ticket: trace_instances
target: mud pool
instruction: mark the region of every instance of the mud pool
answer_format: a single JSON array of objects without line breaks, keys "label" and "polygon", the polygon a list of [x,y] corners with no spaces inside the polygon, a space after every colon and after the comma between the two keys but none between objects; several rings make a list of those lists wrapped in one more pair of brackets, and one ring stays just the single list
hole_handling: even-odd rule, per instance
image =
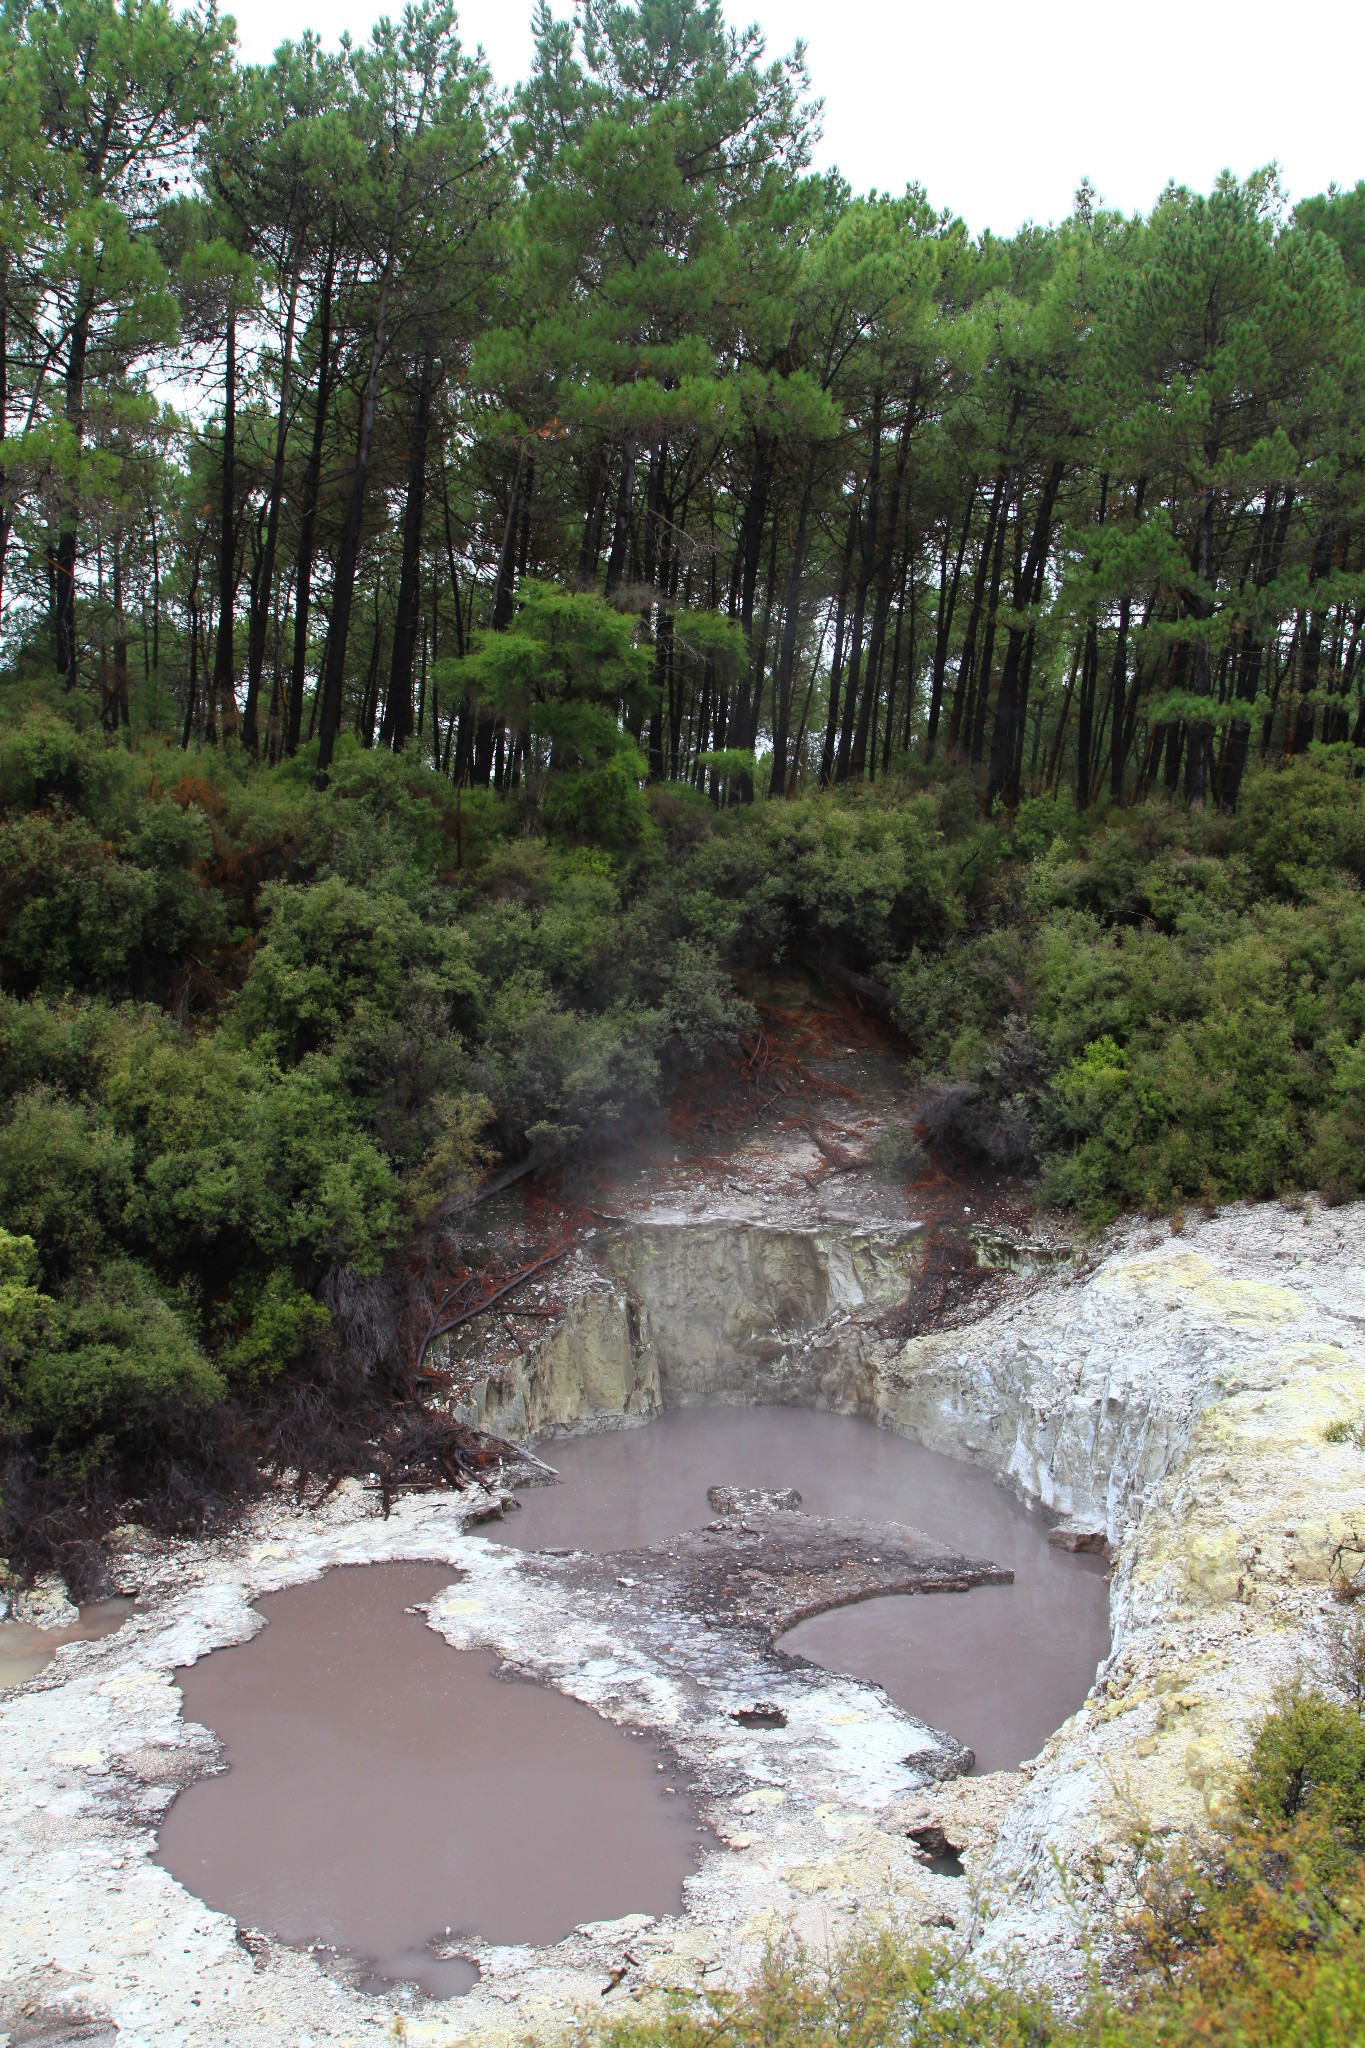
[{"label": "mud pool", "polygon": [[237,1920],[292,1944],[337,1952],[366,1979],[412,1981],[434,1997],[468,1990],[478,1972],[442,1945],[472,1936],[500,1944],[553,1943],[587,1920],[676,1912],[702,1836],[691,1799],[648,1741],[622,1731],[565,1695],[501,1672],[492,1653],[452,1650],[413,1609],[452,1584],[449,1566],[393,1563],[333,1569],[315,1582],[266,1596],[257,1605],[267,1624],[256,1637],[177,1673],[187,1715],[218,1734],[226,1770],[200,1779],[179,1796],[160,1832],[158,1860],[192,1892]]},{"label": "mud pool", "polygon": [[16,1686],[44,1671],[64,1644],[98,1640],[121,1627],[135,1606],[132,1597],[115,1597],[82,1605],[75,1620],[51,1626],[19,1621],[0,1623],[0,1691]]},{"label": "mud pool", "polygon": [[[354,1982],[411,1982],[436,1998],[466,1992],[478,1977],[460,1944],[551,1945],[585,1923],[676,1913],[705,1837],[687,1784],[660,1749],[552,1688],[523,1680],[490,1650],[456,1650],[428,1625],[423,1606],[453,1588],[448,1564],[390,1563],[337,1568],[255,1603],[266,1624],[253,1638],[177,1671],[186,1716],[217,1736],[220,1768],[184,1789],[161,1826],[157,1860],[190,1891],[246,1927],[337,1960]],[[879,1682],[899,1705],[975,1750],[978,1770],[1014,1767],[1079,1705],[1108,1646],[1108,1590],[1102,1562],[1049,1547],[1046,1525],[980,1473],[856,1419],[794,1409],[711,1407],[671,1411],[643,1426],[554,1441],[545,1447],[560,1483],[528,1487],[487,1536],[528,1553],[609,1553],[619,1564],[715,1519],[714,1488],[794,1489],[801,1500],[789,1526],[853,1517],[871,1529],[909,1526],[1014,1571],[1015,1581],[936,1598],[891,1595],[837,1608],[787,1630],[780,1647],[831,1670]]]},{"label": "mud pool", "polygon": [[563,1548],[615,1553],[658,1542],[711,1519],[710,1486],[796,1488],[806,1514],[910,1525],[942,1543],[1013,1569],[1013,1585],[976,1587],[966,1596],[932,1598],[893,1595],[837,1608],[803,1622],[782,1636],[779,1647],[831,1670],[876,1682],[909,1714],[951,1734],[975,1752],[977,1771],[1012,1769],[1032,1755],[1082,1702],[1109,1647],[1109,1596],[1105,1563],[1050,1546],[1046,1518],[1027,1509],[982,1472],[858,1419],[793,1408],[712,1406],[670,1411],[640,1428],[561,1439],[540,1446],[562,1483],[520,1492],[521,1508],[486,1531],[496,1539],[526,1550]]},{"label": "mud pool", "polygon": [[[1013,1285],[975,1321],[900,1341],[876,1328],[867,1217],[789,1225],[655,1217],[589,1258],[561,1323],[505,1360],[475,1359],[468,1405],[537,1445],[566,1483],[535,1489],[508,1463],[504,1484],[402,1495],[385,1518],[359,1480],[316,1503],[264,1498],[229,1537],[169,1544],[125,1530],[116,1582],[140,1591],[124,1625],[101,1639],[65,1642],[51,1665],[0,1695],[0,2040],[130,2040],[151,2048],[380,2048],[400,2034],[424,2048],[506,2048],[571,2039],[576,2015],[743,1984],[786,1929],[823,1953],[884,1908],[931,1940],[948,1927],[976,1969],[1071,1999],[1122,1958],[1117,1932],[1138,1902],[1148,1856],[1225,1813],[1264,1707],[1303,1668],[1323,1669],[1340,1628],[1331,1559],[1365,1517],[1365,1462],[1349,1431],[1365,1407],[1365,1203],[1337,1209],[1240,1208],[1169,1233],[1142,1222],[1115,1228],[1072,1264]],[[179,1687],[269,1644],[278,1599],[359,1581],[372,1565],[416,1574],[383,1627],[342,1625],[387,1700],[418,1693],[390,1625],[499,1698],[580,1710],[686,1839],[681,1910],[580,1921],[558,1942],[459,1941],[456,1899],[422,1898],[406,1918],[356,1937],[352,1958],[306,1948],[319,1913],[292,1944],[250,1931],[271,1869],[264,1854],[218,1909],[169,1872],[157,1839],[243,1774]],[[1105,1636],[1099,1566],[1044,1550],[1044,1529],[995,1484],[1037,1500],[1079,1540],[1103,1532],[1113,1552],[1113,1645],[1078,1712],[1069,1679],[1046,1709],[1062,1721],[1021,1770],[970,1773],[942,1725],[992,1756],[977,1713],[1022,1680],[1000,1618],[1015,1612],[1029,1658],[1022,1682],[1077,1657],[1076,1688]],[[528,1887],[542,1858],[523,1809],[494,1813],[459,1873],[492,1893],[499,1861]],[[872,1676],[901,1691],[878,1625],[899,1615],[912,1712],[844,1670],[857,1656],[828,1632],[874,1625]],[[382,1844],[354,1806],[336,1861],[384,1891]],[[801,1490],[802,1510],[704,1499],[725,1482]],[[25,1625],[76,1622],[57,1586],[15,1604]],[[445,1963],[466,1996],[427,2003],[407,1972]],[[449,1808],[439,1724],[429,1738],[428,1808]],[[928,1689],[938,1657],[975,1681],[946,1704]],[[780,1412],[727,1407],[712,1428],[700,1403],[759,1397]],[[927,1849],[940,1837],[956,1847],[962,1878]],[[1015,1758],[1035,1740],[1018,1726],[996,1754]],[[1068,1633],[1093,1597],[1095,1641]],[[404,1973],[360,1991],[377,1959]],[[842,1442],[866,1446],[843,1485]],[[688,1787],[709,1832],[682,1814]],[[956,1462],[920,1461],[912,1439]],[[569,1551],[590,1538],[626,1548]]]}]

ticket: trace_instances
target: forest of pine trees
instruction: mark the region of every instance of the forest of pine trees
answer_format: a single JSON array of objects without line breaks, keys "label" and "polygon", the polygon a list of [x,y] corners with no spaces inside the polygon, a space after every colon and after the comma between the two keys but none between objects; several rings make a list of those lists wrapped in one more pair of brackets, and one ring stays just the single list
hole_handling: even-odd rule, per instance
[{"label": "forest of pine trees", "polygon": [[309,35],[261,69],[238,62],[227,20],[149,0],[0,0],[0,1552],[98,1581],[91,1543],[126,1511],[192,1529],[271,1473],[436,1472],[453,1452],[425,1398],[419,1337],[452,1273],[483,1269],[467,1216],[490,1188],[567,1186],[717,1079],[752,1072],[776,973],[870,1004],[905,1070],[905,1118],[888,1171],[985,1176],[1091,1227],[1127,1211],[1365,1190],[1365,184],[1289,207],[1273,173],[1160,195],[1145,220],[1105,212],[1086,186],[1061,225],[977,237],[918,190],[864,197],[809,168],[817,117],[799,56],[775,63],[710,0],[593,0],[568,24],[539,9],[531,78],[503,91],[432,0],[333,52]]},{"label": "forest of pine trees", "polygon": [[9,0],[1,16],[0,557],[6,658],[93,696],[110,731],[132,721],[190,742],[231,738],[272,761],[310,743],[322,778],[340,740],[417,749],[453,784],[540,793],[558,770],[580,778],[563,801],[611,810],[622,779],[681,782],[729,799],[881,778],[906,759],[968,763],[989,806],[1047,790],[1123,804],[1156,789],[1232,809],[1248,763],[1365,741],[1361,385],[1365,354],[1365,186],[1288,207],[1271,171],[1203,196],[1168,188],[1144,220],[1105,212],[1085,187],[1060,226],[975,236],[920,191],[862,197],[807,168],[815,115],[799,56],[776,62],[707,0],[588,5],[573,26],[540,7],[531,78],[509,94],[460,43],[454,10],[425,0],[351,49],[285,43],[266,68],[238,63],[225,22],[147,0]]}]

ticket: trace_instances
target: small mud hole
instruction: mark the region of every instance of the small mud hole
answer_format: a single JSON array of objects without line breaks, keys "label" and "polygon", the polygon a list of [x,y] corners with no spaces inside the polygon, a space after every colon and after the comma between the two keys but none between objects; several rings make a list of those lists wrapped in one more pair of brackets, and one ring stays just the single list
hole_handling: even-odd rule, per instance
[{"label": "small mud hole", "polygon": [[100,1639],[118,1629],[134,1609],[134,1598],[119,1596],[81,1606],[77,1621],[53,1627],[17,1622],[0,1624],[0,1691],[22,1683],[45,1669],[63,1644]]},{"label": "small mud hole", "polygon": [[541,1448],[563,1483],[524,1491],[520,1512],[480,1532],[518,1547],[613,1551],[658,1542],[711,1519],[708,1489],[796,1489],[807,1514],[906,1523],[955,1548],[1014,1568],[1015,1582],[947,1599],[891,1595],[821,1614],[788,1631],[780,1646],[827,1668],[877,1682],[908,1712],[975,1750],[978,1771],[1010,1769],[1032,1756],[1083,1700],[1110,1642],[1108,1587],[1103,1559],[1050,1547],[1046,1519],[1029,1511],[984,1473],[861,1420],[794,1408],[723,1407],[675,1409],[642,1427],[555,1441]]},{"label": "small mud hole", "polygon": [[678,1911],[699,1838],[696,1812],[684,1790],[667,1795],[654,1748],[551,1689],[499,1677],[491,1653],[457,1652],[407,1607],[431,1600],[454,1576],[448,1565],[384,1564],[333,1568],[318,1581],[266,1596],[256,1604],[269,1623],[251,1642],[218,1651],[178,1673],[187,1715],[219,1734],[228,1769],[194,1783],[177,1799],[161,1829],[157,1861],[207,1903],[290,1944],[331,1947],[368,1966],[375,1980],[410,1981],[437,1998],[467,1991],[478,1975],[468,1960],[441,1957],[447,1933],[502,1944],[555,1942],[581,1922]]}]

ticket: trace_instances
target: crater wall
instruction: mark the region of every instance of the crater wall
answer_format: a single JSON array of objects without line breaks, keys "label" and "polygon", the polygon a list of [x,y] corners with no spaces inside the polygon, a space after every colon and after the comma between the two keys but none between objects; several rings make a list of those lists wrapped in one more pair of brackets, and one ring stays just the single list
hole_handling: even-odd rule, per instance
[{"label": "crater wall", "polygon": [[878,1363],[893,1350],[878,1321],[903,1300],[921,1265],[923,1234],[918,1226],[788,1228],[744,1219],[676,1222],[647,1219],[596,1236],[593,1246],[599,1279],[575,1300],[552,1335],[496,1378],[475,1382],[459,1412],[472,1423],[511,1436],[629,1423],[669,1407],[711,1402],[794,1403],[843,1413],[878,1414]]}]

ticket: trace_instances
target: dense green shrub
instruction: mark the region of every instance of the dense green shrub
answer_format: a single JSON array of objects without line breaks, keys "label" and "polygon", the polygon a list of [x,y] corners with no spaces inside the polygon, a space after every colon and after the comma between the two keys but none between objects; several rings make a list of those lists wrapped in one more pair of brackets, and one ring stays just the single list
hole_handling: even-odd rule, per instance
[{"label": "dense green shrub", "polygon": [[1365,878],[1365,823],[1356,768],[1347,749],[1317,749],[1276,772],[1263,771],[1247,779],[1229,837],[1258,884],[1271,894],[1297,899],[1323,883],[1336,870],[1348,871],[1357,880]]},{"label": "dense green shrub", "polygon": [[836,803],[817,795],[764,806],[756,824],[761,860],[783,899],[786,941],[853,961],[878,961],[902,953],[917,942],[941,942],[961,921],[955,885],[958,863],[944,842],[933,797],[921,796],[890,804],[871,797]]},{"label": "dense green shrub", "polygon": [[5,1371],[0,1419],[7,1430],[21,1433],[67,1479],[76,1483],[120,1452],[138,1457],[170,1414],[182,1409],[205,1408],[222,1398],[226,1384],[196,1342],[182,1315],[162,1297],[150,1272],[131,1260],[115,1259],[69,1285],[57,1299],[45,1303],[35,1335]]},{"label": "dense green shrub", "polygon": [[34,813],[0,823],[0,970],[12,988],[50,991],[156,989],[186,950],[210,950],[222,932],[218,905],[187,870],[207,842],[207,834],[172,806],[157,806],[125,856],[80,817],[63,813]]},{"label": "dense green shrub", "polygon": [[13,1100],[0,1131],[0,1214],[19,1232],[33,1239],[40,1248],[45,1279],[55,1281],[89,1270],[108,1253],[134,1191],[132,1145],[114,1128],[104,1109],[66,1098],[40,1083]]},{"label": "dense green shrub", "polygon": [[329,875],[309,886],[273,884],[263,893],[262,908],[267,925],[233,1015],[233,1029],[272,1057],[291,1062],[335,1042],[364,1019],[394,1015],[420,991],[428,991],[451,1012],[474,1003],[480,990],[459,931],[424,922],[401,897],[385,889],[364,889]]},{"label": "dense green shrub", "polygon": [[0,1375],[7,1375],[12,1368],[20,1367],[45,1328],[53,1303],[37,1286],[38,1260],[32,1239],[0,1228]]},{"label": "dense green shrub", "polygon": [[646,766],[634,748],[617,754],[600,765],[564,769],[548,781],[541,809],[548,830],[570,842],[614,849],[634,848],[645,837],[651,825],[641,785]]},{"label": "dense green shrub", "polygon": [[0,811],[20,814],[59,805],[89,817],[104,818],[119,799],[127,799],[136,783],[136,771],[129,755],[106,744],[102,733],[75,723],[76,706],[64,707],[65,716],[38,702],[10,721],[0,739]]},{"label": "dense green shrub", "polygon": [[528,1147],[543,1159],[564,1158],[610,1139],[637,1123],[656,1095],[661,1024],[657,1013],[622,1005],[597,1015],[567,1009],[533,977],[506,983],[488,1012],[485,1040],[471,1071],[477,1086],[496,1105],[499,1133],[505,1147],[514,1153]]},{"label": "dense green shrub", "polygon": [[331,1315],[325,1306],[277,1271],[270,1274],[260,1288],[233,1302],[235,1335],[224,1349],[220,1361],[230,1380],[255,1387],[306,1359],[317,1344],[325,1344],[331,1332]]},{"label": "dense green shrub", "polygon": [[1365,1188],[1365,911],[1350,852],[1364,828],[1360,787],[1315,758],[1253,781],[1248,813],[1234,821],[1157,804],[1059,825],[1040,802],[1016,832],[1017,844],[970,907],[978,930],[943,943],[919,944],[880,967],[924,1083],[925,1125],[966,1154],[999,1164],[1040,1163],[1045,1195],[1100,1222],[1131,1206],[1165,1210],[1188,1200],[1258,1198],[1313,1184],[1341,1197]]},{"label": "dense green shrub", "polygon": [[1365,1721],[1357,1704],[1340,1703],[1302,1683],[1266,1718],[1258,1732],[1241,1793],[1244,1810],[1259,1826],[1273,1830],[1303,1818],[1325,1827],[1355,1850],[1365,1852]]}]

